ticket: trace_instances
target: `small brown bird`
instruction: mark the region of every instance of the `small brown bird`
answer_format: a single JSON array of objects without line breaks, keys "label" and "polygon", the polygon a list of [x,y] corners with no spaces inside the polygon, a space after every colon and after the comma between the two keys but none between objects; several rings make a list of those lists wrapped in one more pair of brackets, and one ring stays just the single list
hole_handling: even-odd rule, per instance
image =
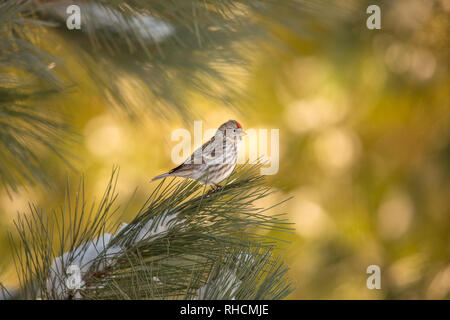
[{"label": "small brown bird", "polygon": [[208,186],[213,185],[220,187],[218,183],[228,177],[232,172],[236,165],[237,161],[240,143],[242,139],[242,135],[247,135],[240,123],[234,120],[229,120],[220,126],[213,137],[199,148],[182,164],[168,172],[155,177],[151,181],[167,177],[173,176],[194,179]]}]

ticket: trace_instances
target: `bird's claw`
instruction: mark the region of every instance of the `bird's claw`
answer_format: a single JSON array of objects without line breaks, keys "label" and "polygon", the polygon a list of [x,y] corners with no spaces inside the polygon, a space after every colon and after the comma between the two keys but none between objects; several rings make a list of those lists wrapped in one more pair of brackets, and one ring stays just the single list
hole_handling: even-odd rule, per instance
[{"label": "bird's claw", "polygon": [[212,192],[216,192],[220,190],[220,189],[224,187],[218,184],[214,184],[212,185],[211,186],[211,190]]}]

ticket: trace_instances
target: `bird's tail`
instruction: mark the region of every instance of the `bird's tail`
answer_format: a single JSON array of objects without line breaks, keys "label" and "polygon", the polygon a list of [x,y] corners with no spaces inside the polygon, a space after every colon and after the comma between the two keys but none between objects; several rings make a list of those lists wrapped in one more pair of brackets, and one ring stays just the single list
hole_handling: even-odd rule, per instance
[{"label": "bird's tail", "polygon": [[150,180],[150,182],[160,179],[170,176],[170,175],[169,173],[166,173],[159,175]]}]

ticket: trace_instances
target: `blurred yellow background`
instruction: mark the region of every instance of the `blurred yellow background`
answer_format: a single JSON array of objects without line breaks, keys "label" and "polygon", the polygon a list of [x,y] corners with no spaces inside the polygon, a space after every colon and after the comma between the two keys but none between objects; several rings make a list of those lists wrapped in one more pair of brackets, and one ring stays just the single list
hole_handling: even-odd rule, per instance
[{"label": "blurred yellow background", "polygon": [[[365,8],[350,1],[361,12],[360,16],[346,15],[324,27],[317,26],[317,34],[301,37],[275,25],[271,31],[280,39],[280,45],[246,53],[251,62],[249,75],[229,65],[229,72],[250,98],[235,102],[235,110],[194,94],[189,98],[193,119],[202,120],[204,129],[215,128],[227,119],[236,119],[246,128],[280,129],[280,169],[276,175],[268,176],[268,180],[283,190],[270,200],[277,201],[293,196],[292,200],[272,212],[285,211],[295,226],[295,232],[284,237],[291,242],[278,252],[290,268],[289,276],[297,287],[289,299],[448,299],[450,295],[450,152],[449,68],[449,1],[415,1],[398,1],[382,8],[382,30],[367,30]],[[63,202],[66,177],[76,186],[80,171],[86,176],[86,193],[98,199],[104,190],[114,164],[120,167],[118,203],[125,204],[137,189],[126,216],[127,223],[156,185],[148,182],[151,178],[172,168],[171,151],[178,141],[171,141],[171,132],[178,127],[193,131],[193,121],[184,122],[178,117],[163,120],[150,112],[133,121],[110,106],[89,78],[82,57],[61,43],[59,35],[49,31],[44,37],[48,51],[62,58],[78,84],[75,89],[48,102],[64,106],[76,131],[82,134],[78,143],[70,144],[75,171],[70,171],[53,156],[44,154],[49,171],[56,182],[50,189],[23,187],[19,193],[7,194],[6,190],[0,190],[0,281],[9,286],[17,285],[7,234],[14,230],[13,220],[18,212],[26,213],[29,201],[48,208]],[[153,101],[143,93],[138,80],[125,76],[119,80],[129,103],[143,109]],[[368,290],[366,268],[374,264],[381,267],[381,290]],[[279,16],[294,14],[279,11]]]}]

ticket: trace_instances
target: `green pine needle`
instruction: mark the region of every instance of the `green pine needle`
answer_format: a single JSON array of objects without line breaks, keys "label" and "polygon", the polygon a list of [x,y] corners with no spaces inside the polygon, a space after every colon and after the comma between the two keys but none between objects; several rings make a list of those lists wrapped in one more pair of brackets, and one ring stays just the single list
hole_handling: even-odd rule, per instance
[{"label": "green pine needle", "polygon": [[[264,209],[255,207],[253,202],[274,192],[258,173],[259,166],[243,165],[227,180],[222,189],[211,192],[195,181],[179,179],[161,182],[147,200],[143,208],[129,224],[112,234],[108,233],[119,228],[110,221],[117,209],[114,203],[116,198],[117,168],[113,171],[110,181],[100,203],[88,207],[82,181],[75,195],[68,189],[65,203],[61,208],[49,211],[31,205],[29,213],[18,218],[16,222],[18,241],[12,241],[21,288],[18,294],[19,298],[67,299],[71,298],[84,299],[281,299],[292,291],[292,285],[286,278],[287,268],[274,253],[281,241],[265,235],[264,230],[279,232],[291,232],[290,224],[283,215],[263,215]],[[79,290],[68,290],[65,285],[69,276],[66,272],[68,267],[81,261],[83,287]],[[99,250],[88,259],[84,256],[92,253],[90,245],[97,239],[105,242],[98,245]]]}]

